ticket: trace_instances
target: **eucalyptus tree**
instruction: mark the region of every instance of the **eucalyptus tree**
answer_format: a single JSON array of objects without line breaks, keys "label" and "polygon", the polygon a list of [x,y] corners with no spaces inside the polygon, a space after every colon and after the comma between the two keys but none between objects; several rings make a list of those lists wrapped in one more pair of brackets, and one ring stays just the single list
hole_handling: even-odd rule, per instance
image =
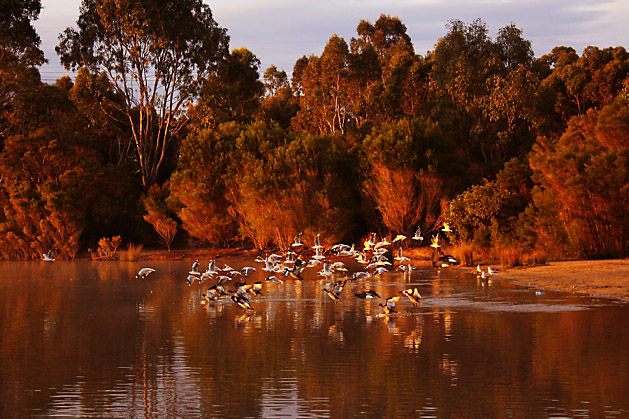
[{"label": "eucalyptus tree", "polygon": [[245,123],[250,121],[260,107],[260,102],[264,92],[264,85],[259,79],[259,73],[260,61],[253,53],[245,48],[234,49],[227,57],[225,61],[215,73],[207,77],[202,86],[198,102],[192,113],[195,127],[216,127],[223,122],[234,121]]},{"label": "eucalyptus tree", "polygon": [[300,109],[292,123],[294,128],[316,134],[344,133],[347,127],[348,117],[348,94],[347,90],[349,83],[349,48],[344,39],[334,34],[330,39],[325,47],[321,57],[313,56],[299,60],[295,67],[300,69],[294,77],[294,83],[300,95]]},{"label": "eucalyptus tree", "polygon": [[94,73],[105,72],[116,90],[124,100],[120,105],[120,110],[128,120],[135,145],[143,185],[146,189],[158,179],[159,172],[166,159],[169,146],[186,122],[185,110],[198,94],[203,81],[216,70],[218,65],[227,56],[229,39],[225,29],[221,28],[214,19],[210,8],[200,0],[83,0],[76,28],[67,28],[60,36],[60,42],[56,49],[64,66],[70,70],[84,66]]},{"label": "eucalyptus tree", "polygon": [[3,0],[0,4],[0,150],[6,138],[20,128],[22,120],[16,114],[16,109],[24,96],[31,88],[35,88],[40,84],[39,74],[36,67],[45,62],[44,55],[39,47],[41,40],[31,22],[38,18],[41,8],[41,0]]}]

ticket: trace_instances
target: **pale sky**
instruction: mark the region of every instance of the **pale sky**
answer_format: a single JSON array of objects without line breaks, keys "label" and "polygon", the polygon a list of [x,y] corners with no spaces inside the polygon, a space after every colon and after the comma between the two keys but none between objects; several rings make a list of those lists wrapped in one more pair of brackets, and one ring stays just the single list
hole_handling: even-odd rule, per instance
[{"label": "pale sky", "polygon": [[[337,34],[347,41],[356,36],[356,28],[362,18],[374,23],[381,14],[396,16],[405,24],[417,54],[426,55],[447,32],[446,24],[453,18],[469,23],[480,17],[487,25],[490,38],[495,38],[499,29],[512,23],[523,31],[523,37],[531,41],[534,52],[538,57],[549,52],[556,46],[572,46],[580,56],[585,47],[592,45],[602,48],[620,46],[629,49],[629,31],[626,26],[629,15],[629,0],[451,0],[320,0],[316,1],[294,0],[204,0],[209,5],[219,26],[226,28],[230,39],[230,49],[245,47],[253,52],[261,61],[261,73],[272,64],[290,74],[297,59],[305,55],[320,55],[331,36]],[[42,40],[42,48],[49,63],[41,69],[42,80],[49,83],[67,73],[61,65],[54,49],[58,42],[58,36],[67,26],[75,26],[81,0],[42,0],[43,9],[35,26]]]}]

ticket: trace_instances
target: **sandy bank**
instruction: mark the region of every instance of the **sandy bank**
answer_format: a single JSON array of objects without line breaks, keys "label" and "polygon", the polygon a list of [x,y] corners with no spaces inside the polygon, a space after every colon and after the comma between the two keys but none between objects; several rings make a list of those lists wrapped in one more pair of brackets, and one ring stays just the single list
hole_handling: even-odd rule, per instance
[{"label": "sandy bank", "polygon": [[502,270],[497,278],[515,283],[519,285],[542,289],[581,293],[599,297],[611,298],[629,302],[629,259],[618,259],[614,260],[576,261],[548,262],[549,265]]}]

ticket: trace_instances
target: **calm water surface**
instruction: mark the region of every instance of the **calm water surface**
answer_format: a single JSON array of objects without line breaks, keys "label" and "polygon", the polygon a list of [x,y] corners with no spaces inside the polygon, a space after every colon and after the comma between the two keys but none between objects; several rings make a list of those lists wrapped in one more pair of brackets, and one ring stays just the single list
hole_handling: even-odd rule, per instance
[{"label": "calm water surface", "polygon": [[[305,281],[286,280],[283,284],[265,283],[264,295],[250,300],[256,311],[247,314],[229,299],[207,306],[200,304],[200,284],[187,285],[185,280],[192,261],[124,262],[4,262],[0,264],[0,417],[342,417],[535,418],[542,417],[629,418],[629,305],[565,294],[535,292],[495,280],[490,284],[479,283],[473,274],[417,268],[410,276],[392,272],[377,279],[347,284],[339,302],[331,301],[322,291],[325,284],[311,267],[304,272]],[[396,315],[382,316],[377,301],[354,298],[354,290],[364,283],[386,298],[411,285],[419,287],[424,303],[416,308],[407,300],[399,301]],[[258,268],[248,282],[265,279],[260,265],[245,259],[218,260],[237,268],[250,264]],[[158,270],[144,280],[133,278],[143,265]]]}]

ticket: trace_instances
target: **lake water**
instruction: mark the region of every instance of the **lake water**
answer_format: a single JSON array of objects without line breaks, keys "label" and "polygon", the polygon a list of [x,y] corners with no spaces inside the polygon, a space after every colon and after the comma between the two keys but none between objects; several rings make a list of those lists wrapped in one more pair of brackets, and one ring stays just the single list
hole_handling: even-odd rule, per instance
[{"label": "lake water", "polygon": [[[304,272],[304,280],[285,279],[282,284],[264,283],[263,295],[250,299],[255,311],[247,313],[228,298],[208,305],[201,304],[200,291],[215,282],[187,285],[186,279],[192,260],[135,262],[4,262],[0,264],[0,416],[5,417],[337,417],[538,418],[542,417],[605,418],[629,417],[629,305],[606,300],[519,288],[495,278],[491,285],[478,281],[473,273],[419,268],[407,276],[400,272],[348,283],[336,303],[322,291],[326,283],[311,267]],[[412,285],[420,289],[424,303],[416,308],[407,298],[398,302],[395,315],[383,316],[377,300],[356,299],[354,292],[365,283],[385,299]],[[257,269],[247,280],[252,282],[266,278],[260,264],[244,259],[217,260],[218,267],[226,263],[237,269],[249,264]],[[133,278],[138,270],[147,265],[157,270],[145,279]]]}]

